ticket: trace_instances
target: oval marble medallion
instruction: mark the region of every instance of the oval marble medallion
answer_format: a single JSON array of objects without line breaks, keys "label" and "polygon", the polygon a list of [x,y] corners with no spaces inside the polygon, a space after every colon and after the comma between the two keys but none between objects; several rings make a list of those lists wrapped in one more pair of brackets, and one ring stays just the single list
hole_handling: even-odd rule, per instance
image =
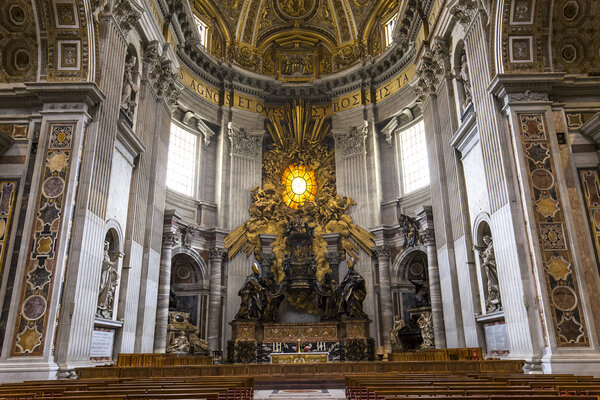
[{"label": "oval marble medallion", "polygon": [[22,314],[26,319],[31,321],[36,320],[43,316],[46,310],[47,305],[46,301],[42,296],[36,295],[32,295],[25,300],[22,307]]},{"label": "oval marble medallion", "polygon": [[574,291],[570,287],[564,286],[559,286],[554,288],[552,292],[552,299],[555,306],[562,311],[570,311],[574,309],[577,305],[577,296]]},{"label": "oval marble medallion", "polygon": [[548,190],[552,187],[554,183],[554,179],[551,173],[544,169],[538,169],[533,171],[531,175],[532,182],[535,187],[540,190]]},{"label": "oval marble medallion", "polygon": [[53,176],[46,179],[43,184],[42,189],[43,194],[48,198],[55,198],[59,196],[63,191],[65,186],[64,182],[61,178],[57,176]]}]

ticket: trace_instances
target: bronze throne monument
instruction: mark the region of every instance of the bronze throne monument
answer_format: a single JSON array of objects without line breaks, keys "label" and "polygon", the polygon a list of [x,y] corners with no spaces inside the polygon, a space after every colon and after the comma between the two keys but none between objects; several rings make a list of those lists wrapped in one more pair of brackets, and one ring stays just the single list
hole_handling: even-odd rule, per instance
[{"label": "bronze throne monument", "polygon": [[348,262],[348,273],[340,286],[333,280],[331,272],[327,272],[320,283],[317,278],[317,261],[313,249],[314,231],[306,224],[300,225],[290,224],[285,233],[286,251],[282,264],[285,278],[277,285],[270,270],[262,273],[258,263],[253,264],[251,273],[240,290],[241,304],[235,319],[232,323],[232,339],[228,344],[228,362],[249,363],[303,363],[368,360],[373,359],[374,342],[369,336],[369,319],[362,309],[362,303],[366,295],[364,280],[354,269],[354,259]]}]

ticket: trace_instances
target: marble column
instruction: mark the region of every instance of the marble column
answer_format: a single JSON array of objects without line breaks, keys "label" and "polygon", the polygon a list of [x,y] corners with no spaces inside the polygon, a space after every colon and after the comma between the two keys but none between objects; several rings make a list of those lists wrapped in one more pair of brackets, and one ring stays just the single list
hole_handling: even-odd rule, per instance
[{"label": "marble column", "polygon": [[380,314],[382,330],[383,343],[386,353],[391,353],[392,351],[391,341],[389,333],[393,325],[393,320],[394,316],[392,302],[390,275],[390,250],[389,246],[383,245],[374,248],[374,253],[378,263],[379,273],[379,278],[380,300],[381,305]]},{"label": "marble column", "polygon": [[209,349],[210,351],[219,350],[220,336],[221,310],[222,274],[222,266],[223,258],[226,253],[224,248],[215,247],[210,249],[209,253],[210,265],[210,280],[209,299],[208,322],[208,332],[207,336]]},{"label": "marble column", "polygon": [[417,217],[421,228],[420,235],[422,242],[426,246],[428,267],[429,284],[431,308],[434,333],[434,342],[436,348],[446,348],[446,339],[443,312],[440,282],[437,254],[433,224],[433,214],[430,206],[426,206],[417,211]]},{"label": "marble column", "polygon": [[164,353],[167,346],[167,339],[168,317],[170,293],[171,269],[172,254],[173,248],[176,242],[175,234],[171,231],[164,233],[161,254],[159,277],[159,283],[156,314],[156,322],[154,338],[154,353]]}]

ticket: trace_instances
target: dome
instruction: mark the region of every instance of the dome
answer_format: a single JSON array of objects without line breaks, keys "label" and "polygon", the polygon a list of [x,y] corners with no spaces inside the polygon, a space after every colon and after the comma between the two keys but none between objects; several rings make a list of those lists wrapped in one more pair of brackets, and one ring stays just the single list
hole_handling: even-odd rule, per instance
[{"label": "dome", "polygon": [[397,0],[383,0],[377,1],[357,0],[191,0],[191,4],[201,36],[202,44],[207,52],[218,59],[222,59],[257,73],[274,77],[284,82],[309,82],[323,76],[347,69],[367,58],[376,56],[383,52],[389,43],[386,34],[386,23],[393,22],[401,2]]}]

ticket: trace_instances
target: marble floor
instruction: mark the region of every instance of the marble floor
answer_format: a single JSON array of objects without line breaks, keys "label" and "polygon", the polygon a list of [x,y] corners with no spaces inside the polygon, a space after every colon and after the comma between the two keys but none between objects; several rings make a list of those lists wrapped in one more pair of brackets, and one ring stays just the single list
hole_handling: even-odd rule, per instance
[{"label": "marble floor", "polygon": [[341,400],[345,399],[345,394],[344,390],[336,389],[287,389],[285,390],[259,390],[255,391],[254,400],[261,400],[271,399],[276,400],[298,400],[302,399],[323,400]]}]

